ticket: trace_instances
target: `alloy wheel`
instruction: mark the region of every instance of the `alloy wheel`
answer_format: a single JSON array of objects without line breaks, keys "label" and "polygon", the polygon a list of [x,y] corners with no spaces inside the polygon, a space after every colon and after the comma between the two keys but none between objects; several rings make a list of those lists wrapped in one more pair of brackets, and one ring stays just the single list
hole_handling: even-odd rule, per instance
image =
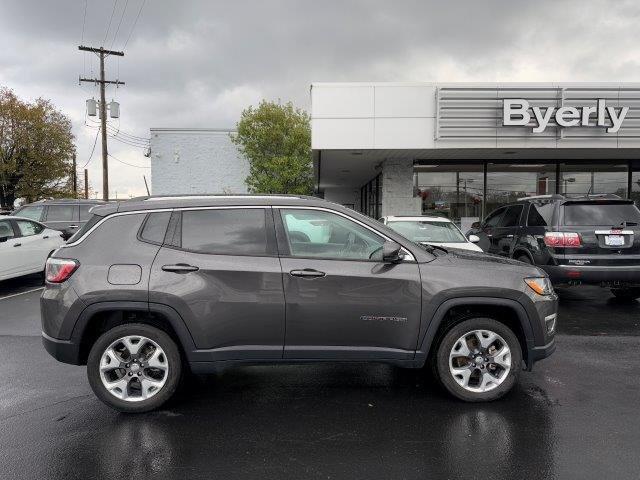
[{"label": "alloy wheel", "polygon": [[496,388],[507,378],[511,369],[511,351],[506,341],[498,334],[491,330],[471,330],[460,337],[454,344],[449,355],[449,369],[456,382],[467,391],[474,392],[487,392]]},{"label": "alloy wheel", "polygon": [[109,345],[101,355],[99,371],[102,383],[106,390],[118,399],[130,402],[142,401],[152,397],[159,392],[167,381],[169,370],[168,357],[158,343],[146,337],[137,335],[131,335],[120,338]]}]

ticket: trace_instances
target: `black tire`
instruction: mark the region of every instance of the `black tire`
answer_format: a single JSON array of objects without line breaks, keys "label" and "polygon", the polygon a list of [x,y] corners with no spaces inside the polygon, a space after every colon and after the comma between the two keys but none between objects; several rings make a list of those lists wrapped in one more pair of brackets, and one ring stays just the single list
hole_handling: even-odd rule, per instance
[{"label": "black tire", "polygon": [[[87,374],[90,385],[97,397],[105,404],[118,411],[128,413],[141,413],[157,409],[171,398],[180,384],[182,373],[182,359],[178,347],[168,334],[161,330],[149,325],[138,323],[132,323],[115,327],[102,334],[96,341],[92,347],[87,360]],[[155,342],[164,352],[168,366],[165,383],[160,389],[147,399],[135,401],[129,401],[118,398],[107,389],[102,381],[100,373],[100,364],[102,356],[108,347],[119,339],[128,336],[143,336]]]},{"label": "black tire", "polygon": [[617,288],[611,289],[611,293],[617,298],[625,300],[634,300],[640,298],[640,287],[630,287],[628,288]]},{"label": "black tire", "polygon": [[532,265],[533,263],[530,258],[530,257],[524,254],[520,254],[516,259],[516,260],[527,264]]},{"label": "black tire", "polygon": [[[496,400],[507,394],[516,383],[522,368],[522,352],[520,344],[516,336],[511,329],[504,324],[490,318],[471,318],[458,323],[445,333],[438,345],[435,357],[435,368],[439,381],[448,392],[459,399],[468,402],[484,402]],[[502,382],[493,389],[483,392],[475,392],[467,390],[456,381],[449,368],[449,356],[457,341],[465,334],[475,330],[487,330],[498,334],[506,343],[511,353],[511,366]]]}]

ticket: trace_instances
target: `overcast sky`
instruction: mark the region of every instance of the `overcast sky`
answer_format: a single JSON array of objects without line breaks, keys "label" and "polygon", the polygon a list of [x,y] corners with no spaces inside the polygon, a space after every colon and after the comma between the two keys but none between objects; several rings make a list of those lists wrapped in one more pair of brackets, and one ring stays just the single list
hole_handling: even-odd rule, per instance
[{"label": "overcast sky", "polygon": [[[107,62],[107,78],[125,80],[126,86],[107,90],[108,100],[114,98],[121,103],[120,130],[146,138],[151,127],[233,127],[242,109],[264,98],[290,100],[302,108],[309,109],[309,85],[316,81],[640,81],[640,2],[636,0],[470,1],[313,1],[176,1],[147,0],[134,29],[134,23],[144,0],[3,0],[0,15],[0,85],[8,86],[24,99],[49,98],[73,120],[80,168],[89,160],[97,129],[85,125],[85,99],[98,94],[93,84],[78,85],[78,75],[97,75],[97,57],[77,51],[78,44],[125,50],[124,58],[110,57]],[[140,195],[145,192],[142,177],[149,169],[132,167],[110,160],[110,196]],[[110,140],[110,152],[118,159],[137,166],[150,166],[141,149]],[[101,191],[100,148],[99,141],[88,167],[93,189]]]}]

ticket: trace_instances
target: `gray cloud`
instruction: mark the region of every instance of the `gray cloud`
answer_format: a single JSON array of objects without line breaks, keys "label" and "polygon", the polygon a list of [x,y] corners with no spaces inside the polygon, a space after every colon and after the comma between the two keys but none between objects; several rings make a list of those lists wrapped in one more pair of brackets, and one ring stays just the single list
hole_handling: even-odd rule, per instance
[{"label": "gray cloud", "polygon": [[[632,81],[640,78],[640,48],[636,33],[640,7],[637,1],[455,1],[225,1],[170,1],[148,0],[122,59],[110,58],[107,65],[109,78],[119,77],[128,84],[107,94],[122,103],[121,129],[146,137],[151,126],[233,127],[241,109],[263,98],[289,100],[304,108],[309,108],[309,83],[317,81]],[[4,1],[0,21],[0,82],[26,98],[44,97],[50,98],[73,119],[81,165],[88,160],[96,131],[84,125],[84,99],[96,93],[92,85],[77,86],[77,74],[96,74],[97,62],[76,49],[82,38],[84,0],[32,1]],[[88,0],[83,43],[101,45],[113,7],[112,0]],[[119,0],[105,46],[120,49],[128,36],[142,0]],[[111,186],[122,195],[143,193],[142,169],[112,163]],[[111,151],[117,158],[138,165],[149,165],[141,150],[111,141]],[[100,190],[99,146],[89,167],[95,189]],[[116,38],[112,40],[126,2],[127,8]]]}]

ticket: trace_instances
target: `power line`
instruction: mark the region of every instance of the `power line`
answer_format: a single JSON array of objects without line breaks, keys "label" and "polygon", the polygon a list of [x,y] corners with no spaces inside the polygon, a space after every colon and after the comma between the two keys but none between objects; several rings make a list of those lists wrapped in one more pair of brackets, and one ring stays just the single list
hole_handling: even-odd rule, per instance
[{"label": "power line", "polygon": [[121,26],[128,4],[129,0],[126,0],[125,5],[123,9],[122,14],[115,33],[113,39],[110,49],[111,48],[112,50]]},{"label": "power line", "polygon": [[111,154],[108,154],[111,158],[125,165],[138,168],[147,169],[152,168],[149,166],[143,166],[131,164],[118,159]]},{"label": "power line", "polygon": [[103,46],[106,45],[106,41],[110,30],[110,28],[115,12],[118,1],[119,0],[114,0],[114,4],[112,12],[108,25],[108,27],[106,32],[105,37],[102,43]]},{"label": "power line", "polygon": [[132,26],[132,28],[122,49],[123,50],[125,49],[128,43],[137,24],[138,20],[145,5],[146,1],[147,0],[143,0],[139,11]]},{"label": "power line", "polygon": [[[110,135],[115,136],[121,136],[125,140],[132,142],[144,144],[146,146],[148,146],[150,142],[149,138],[135,136],[122,131],[115,127],[107,123],[107,131]],[[93,120],[89,120],[93,125],[85,123],[89,128],[99,128],[98,122],[94,122]]]},{"label": "power line", "polygon": [[97,140],[100,132],[100,128],[98,126],[98,132],[97,130],[96,134],[92,150],[90,156],[88,160],[82,168],[83,169],[87,167],[87,166],[91,161],[97,144]]}]

